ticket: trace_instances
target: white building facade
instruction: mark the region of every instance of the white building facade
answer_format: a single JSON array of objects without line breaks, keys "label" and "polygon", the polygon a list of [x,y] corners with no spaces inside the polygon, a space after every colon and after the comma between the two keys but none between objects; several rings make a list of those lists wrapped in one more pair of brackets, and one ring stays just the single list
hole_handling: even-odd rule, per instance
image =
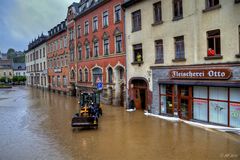
[{"label": "white building facade", "polygon": [[28,49],[26,52],[25,59],[26,57],[27,81],[27,85],[45,89],[48,89],[48,83],[47,64],[47,59],[46,46],[47,36],[42,35],[35,40],[33,42],[29,44]]}]

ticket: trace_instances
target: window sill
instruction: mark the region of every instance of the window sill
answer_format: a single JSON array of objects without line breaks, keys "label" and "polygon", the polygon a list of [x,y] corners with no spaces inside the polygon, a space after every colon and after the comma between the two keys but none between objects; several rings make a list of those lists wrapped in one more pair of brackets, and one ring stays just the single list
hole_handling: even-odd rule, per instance
[{"label": "window sill", "polygon": [[202,11],[203,13],[208,12],[214,10],[222,8],[221,7],[221,5],[219,3],[218,5],[211,7],[209,7],[205,9]]},{"label": "window sill", "polygon": [[204,57],[205,60],[209,60],[222,59],[224,57],[220,55],[216,55],[214,56],[210,56]]},{"label": "window sill", "polygon": [[122,21],[119,20],[114,22],[116,24],[118,24]]},{"label": "window sill", "polygon": [[104,29],[108,28],[108,25],[104,25],[106,26],[103,26],[103,30]]},{"label": "window sill", "polygon": [[136,28],[138,29],[134,29],[133,28],[132,33],[135,32],[140,31],[142,29],[140,28]]},{"label": "window sill", "polygon": [[163,24],[163,21],[158,21],[156,22],[155,22],[151,25],[154,26],[155,26]]},{"label": "window sill", "polygon": [[240,53],[239,53],[235,55],[236,58],[240,58]]},{"label": "window sill", "polygon": [[177,59],[173,59],[172,62],[183,62],[187,60],[184,58],[175,58]]},{"label": "window sill", "polygon": [[144,62],[143,61],[139,62],[135,61],[130,64],[134,65],[138,65],[141,66]]},{"label": "window sill", "polygon": [[177,17],[173,17],[172,21],[177,21],[183,19],[183,16],[175,16]]},{"label": "window sill", "polygon": [[163,58],[162,60],[155,60],[155,64],[163,64],[164,62]]}]

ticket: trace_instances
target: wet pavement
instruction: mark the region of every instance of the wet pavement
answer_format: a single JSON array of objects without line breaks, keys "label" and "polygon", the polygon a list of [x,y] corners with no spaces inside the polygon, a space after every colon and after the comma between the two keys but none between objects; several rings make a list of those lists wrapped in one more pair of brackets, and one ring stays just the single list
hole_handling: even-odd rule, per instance
[{"label": "wet pavement", "polygon": [[240,159],[240,136],[233,135],[210,130],[206,130],[177,122],[175,123],[152,117],[144,116],[143,111],[130,112],[126,112],[123,107],[103,106],[103,116],[99,120],[99,128],[96,130],[72,130],[70,124],[72,115],[77,111],[78,107],[77,100],[74,98],[26,87],[15,87],[11,89],[0,89],[0,160],[36,160],[40,159],[53,160],[70,159],[89,160],[203,160]]}]

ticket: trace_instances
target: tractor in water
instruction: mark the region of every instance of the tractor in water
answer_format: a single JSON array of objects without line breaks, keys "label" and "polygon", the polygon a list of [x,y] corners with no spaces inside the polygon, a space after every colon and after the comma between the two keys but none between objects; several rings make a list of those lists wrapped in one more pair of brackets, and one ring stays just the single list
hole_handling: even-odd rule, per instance
[{"label": "tractor in water", "polygon": [[95,129],[98,128],[98,119],[102,114],[102,109],[100,106],[100,93],[94,92],[90,93],[86,92],[85,93],[81,93],[80,97],[79,106],[79,112],[73,115],[72,119],[71,126],[75,128],[76,127],[86,127],[90,128],[94,127]]}]

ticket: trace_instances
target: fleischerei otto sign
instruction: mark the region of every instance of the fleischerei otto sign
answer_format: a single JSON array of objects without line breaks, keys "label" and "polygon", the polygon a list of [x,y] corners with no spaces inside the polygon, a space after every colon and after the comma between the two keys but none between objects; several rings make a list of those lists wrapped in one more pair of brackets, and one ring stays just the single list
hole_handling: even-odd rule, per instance
[{"label": "fleischerei otto sign", "polygon": [[219,68],[221,69],[217,69],[213,68],[215,69],[196,69],[178,70],[171,70],[169,71],[169,75],[170,79],[202,79],[209,80],[207,79],[225,80],[230,78],[231,76],[231,71],[229,69]]}]

